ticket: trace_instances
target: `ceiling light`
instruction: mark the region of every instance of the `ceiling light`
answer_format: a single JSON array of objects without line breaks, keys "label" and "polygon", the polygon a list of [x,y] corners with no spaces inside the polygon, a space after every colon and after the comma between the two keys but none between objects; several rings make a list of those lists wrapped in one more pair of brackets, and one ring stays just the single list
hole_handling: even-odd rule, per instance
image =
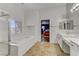
[{"label": "ceiling light", "polygon": [[78,11],[79,9],[79,4],[77,3],[78,4],[73,4],[73,6],[70,11],[73,13],[74,11]]}]

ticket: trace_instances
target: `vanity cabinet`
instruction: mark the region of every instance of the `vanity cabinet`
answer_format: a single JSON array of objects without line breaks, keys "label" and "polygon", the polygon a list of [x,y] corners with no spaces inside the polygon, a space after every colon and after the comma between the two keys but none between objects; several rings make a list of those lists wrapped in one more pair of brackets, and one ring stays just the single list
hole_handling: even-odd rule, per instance
[{"label": "vanity cabinet", "polygon": [[62,49],[62,36],[59,34],[57,34],[57,42]]},{"label": "vanity cabinet", "polygon": [[75,45],[71,45],[70,48],[70,54],[71,56],[75,56],[76,54],[76,52],[77,50]]},{"label": "vanity cabinet", "polygon": [[79,35],[75,35],[77,36],[70,34],[71,35],[63,34],[59,33],[58,35],[57,33],[57,41],[61,48],[65,53],[69,53],[71,57],[72,56],[79,56],[79,36],[78,38]]},{"label": "vanity cabinet", "polygon": [[57,42],[61,48],[64,52],[64,53],[68,53],[69,54],[70,53],[70,49],[68,45],[64,42],[64,39],[62,35],[61,34],[57,34]]},{"label": "vanity cabinet", "polygon": [[79,46],[75,45],[77,44],[72,43],[72,45],[70,45],[70,56],[79,56]]}]

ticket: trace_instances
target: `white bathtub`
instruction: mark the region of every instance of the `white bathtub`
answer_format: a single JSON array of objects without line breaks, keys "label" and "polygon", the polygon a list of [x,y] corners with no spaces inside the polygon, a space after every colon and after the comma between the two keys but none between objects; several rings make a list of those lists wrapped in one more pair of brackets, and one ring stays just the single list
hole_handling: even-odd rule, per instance
[{"label": "white bathtub", "polygon": [[13,56],[18,56],[16,55],[20,56],[24,55],[24,53],[28,51],[36,42],[36,39],[35,41],[33,36],[28,36],[30,37],[26,37],[18,41],[17,39],[15,42],[10,42],[10,55]]}]

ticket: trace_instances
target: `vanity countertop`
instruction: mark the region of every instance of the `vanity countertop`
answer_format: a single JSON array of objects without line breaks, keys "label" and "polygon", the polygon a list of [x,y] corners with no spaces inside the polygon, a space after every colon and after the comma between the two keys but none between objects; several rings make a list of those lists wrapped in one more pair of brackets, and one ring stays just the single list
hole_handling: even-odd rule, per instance
[{"label": "vanity countertop", "polygon": [[69,43],[73,43],[77,45],[78,47],[79,45],[79,35],[75,35],[69,34],[68,35],[60,33],[62,34],[59,35],[62,35],[64,41],[68,42]]},{"label": "vanity countertop", "polygon": [[72,37],[71,42],[77,45],[78,47],[79,45],[79,38],[73,38]]}]

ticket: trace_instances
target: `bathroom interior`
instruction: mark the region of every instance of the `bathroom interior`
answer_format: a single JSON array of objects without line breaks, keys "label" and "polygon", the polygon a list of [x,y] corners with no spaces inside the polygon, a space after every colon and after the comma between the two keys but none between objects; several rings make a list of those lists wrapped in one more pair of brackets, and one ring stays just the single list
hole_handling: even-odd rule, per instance
[{"label": "bathroom interior", "polygon": [[79,3],[0,3],[0,56],[79,56],[79,36],[78,38],[79,34]]}]

